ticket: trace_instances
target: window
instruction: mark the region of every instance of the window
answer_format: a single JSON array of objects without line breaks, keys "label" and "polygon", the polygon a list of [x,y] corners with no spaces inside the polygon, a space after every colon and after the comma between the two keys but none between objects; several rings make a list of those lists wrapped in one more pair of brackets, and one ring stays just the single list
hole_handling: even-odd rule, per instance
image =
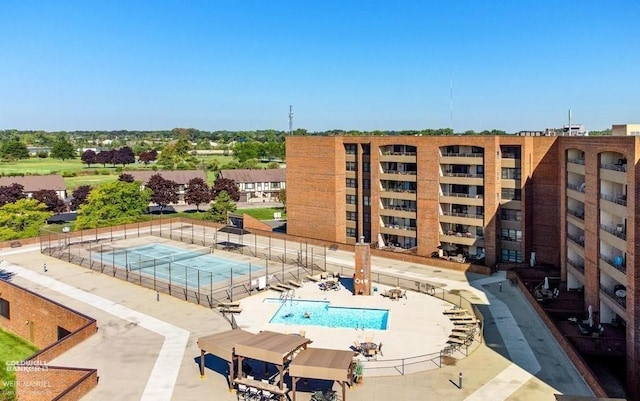
[{"label": "window", "polygon": [[502,179],[513,179],[517,180],[521,179],[521,169],[519,168],[502,168]]},{"label": "window", "polygon": [[520,201],[521,199],[521,189],[520,189],[503,188],[501,192],[501,198],[504,200],[515,200]]},{"label": "window", "polygon": [[501,220],[514,221],[522,221],[522,211],[518,210],[501,208]]},{"label": "window", "polygon": [[368,162],[364,162],[363,165],[363,171],[366,172],[370,172],[370,163]]},{"label": "window", "polygon": [[363,198],[364,206],[370,206],[370,197],[365,195]]},{"label": "window", "polygon": [[502,229],[501,232],[501,239],[506,241],[517,242],[522,242],[522,231],[520,230],[508,229]]},{"label": "window", "polygon": [[0,315],[8,319],[10,319],[10,304],[7,300],[0,298]]},{"label": "window", "polygon": [[349,204],[355,205],[357,202],[357,195],[346,195],[346,203]]},{"label": "window", "polygon": [[281,185],[281,183],[279,182],[272,182],[271,185],[271,189],[280,189]]},{"label": "window", "polygon": [[347,161],[346,164],[346,171],[357,171],[357,163],[354,161]]},{"label": "window", "polygon": [[250,190],[254,189],[254,183],[245,183],[245,188],[246,190]]},{"label": "window", "polygon": [[364,213],[363,218],[364,222],[366,223],[370,223],[371,221],[371,215],[368,213]]},{"label": "window", "polygon": [[502,249],[501,252],[501,261],[503,262],[507,262],[520,263],[523,261],[522,256],[522,252],[513,250]]},{"label": "window", "polygon": [[357,186],[357,180],[352,178],[347,178],[346,181],[346,187],[349,188],[356,188]]},{"label": "window", "polygon": [[356,212],[352,212],[348,211],[347,213],[346,211],[346,219],[349,221],[356,221],[357,219],[357,214]]},{"label": "window", "polygon": [[368,179],[363,179],[363,188],[366,189],[370,189],[370,180]]},{"label": "window", "polygon": [[346,230],[346,236],[348,237],[355,238],[357,234],[356,229],[354,228],[347,227]]},{"label": "window", "polygon": [[350,154],[355,155],[357,151],[357,145],[355,144],[344,144],[345,148],[346,154]]}]

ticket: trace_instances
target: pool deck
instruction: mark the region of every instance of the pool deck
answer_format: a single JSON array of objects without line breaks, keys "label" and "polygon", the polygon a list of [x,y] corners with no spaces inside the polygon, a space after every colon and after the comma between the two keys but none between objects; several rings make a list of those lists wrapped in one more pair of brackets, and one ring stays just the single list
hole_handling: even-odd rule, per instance
[{"label": "pool deck", "polygon": [[[55,360],[51,364],[98,368],[100,383],[83,400],[193,400],[212,399],[224,401],[236,400],[236,395],[228,391],[225,377],[212,370],[207,370],[205,378],[200,378],[196,361],[200,354],[196,341],[198,337],[227,330],[230,326],[216,311],[161,294],[159,300],[153,291],[40,254],[38,247],[0,250],[1,268],[15,273],[12,281],[97,319],[99,328],[98,333]],[[450,400],[504,400],[513,401],[554,400],[553,394],[593,395],[561,349],[517,289],[506,284],[503,273],[488,277],[451,271],[375,257],[372,261],[374,271],[426,279],[474,299],[485,316],[485,341],[469,356],[441,368],[400,376],[368,377],[366,370],[364,384],[348,392],[347,399],[355,401],[396,399],[403,400],[437,399]],[[390,336],[391,331],[373,333],[375,340],[384,342],[384,357],[416,354],[421,344],[441,341],[439,336],[450,329],[442,313],[443,305],[425,305],[417,295],[409,291],[407,300],[393,301],[379,296],[354,297],[344,290],[325,293],[308,284],[296,291],[296,296],[325,296],[338,303],[344,301],[353,306],[358,302],[372,301],[393,309],[390,330],[399,332]],[[369,334],[367,330],[313,328],[303,327],[314,346],[346,349],[355,340]],[[278,297],[277,292],[269,291],[241,301],[243,312],[236,317],[241,326],[251,330],[264,329],[270,316],[259,310],[262,296]],[[423,334],[413,334],[423,326],[432,327],[442,328],[435,338],[425,341]],[[353,253],[334,251],[329,258],[352,266]],[[309,400],[310,393],[298,393],[297,400]],[[457,386],[460,372],[464,375],[462,389]],[[45,262],[49,269],[45,274],[42,268]],[[346,330],[337,336],[334,330]]]}]

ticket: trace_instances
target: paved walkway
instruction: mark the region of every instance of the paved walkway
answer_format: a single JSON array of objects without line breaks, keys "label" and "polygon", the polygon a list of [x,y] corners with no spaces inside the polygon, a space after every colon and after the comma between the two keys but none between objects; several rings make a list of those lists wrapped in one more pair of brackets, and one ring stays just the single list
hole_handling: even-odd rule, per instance
[{"label": "paved walkway", "polygon": [[[85,400],[130,400],[147,399],[198,400],[209,398],[224,401],[236,400],[235,394],[228,392],[225,377],[208,369],[205,380],[199,377],[197,361],[200,352],[196,344],[197,337],[229,329],[228,323],[214,311],[161,294],[158,302],[156,292],[40,254],[36,247],[1,251],[0,258],[5,261],[0,267],[16,271],[13,281],[97,319],[99,330],[97,334],[52,362],[56,364],[97,368],[100,379],[99,386],[86,396]],[[348,400],[415,400],[432,399],[455,400],[553,400],[555,393],[591,395],[590,391],[564,353],[516,288],[509,286],[501,274],[490,277],[450,271],[409,263],[373,257],[373,271],[423,278],[476,301],[485,317],[485,342],[468,357],[442,368],[403,376],[366,377],[364,384],[347,393]],[[353,254],[336,250],[329,256],[337,262],[352,266]],[[298,399],[304,401],[310,395],[298,393]],[[42,273],[43,263],[47,263],[48,273]],[[461,372],[463,387],[457,388]],[[153,394],[151,387],[159,390]]]}]

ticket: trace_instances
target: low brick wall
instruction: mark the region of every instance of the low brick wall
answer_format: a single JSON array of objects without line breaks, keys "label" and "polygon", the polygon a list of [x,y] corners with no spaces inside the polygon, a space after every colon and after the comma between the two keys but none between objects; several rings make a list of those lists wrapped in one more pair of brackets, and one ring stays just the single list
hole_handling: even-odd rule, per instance
[{"label": "low brick wall", "polygon": [[[597,397],[606,397],[608,396],[595,375],[588,366],[572,345],[564,336],[556,326],[552,319],[548,315],[538,302],[529,291],[520,278],[518,281],[518,287],[528,301],[563,349],[569,358],[583,377],[586,382]],[[508,272],[507,276],[510,280],[518,276],[513,272]]]},{"label": "low brick wall", "polygon": [[[48,366],[48,362],[96,333],[97,329],[96,320],[8,281],[0,280],[0,299],[8,303],[8,317],[0,315],[0,326],[34,344],[40,348],[38,352],[28,358],[16,367],[16,382],[12,384],[19,401],[64,400],[77,400],[98,384],[97,370],[80,368]],[[70,333],[59,340],[61,328]]]},{"label": "low brick wall", "polygon": [[78,400],[92,389],[98,384],[98,377],[96,369],[91,369],[73,368],[53,366],[45,366],[39,369],[20,371],[16,372],[16,394],[19,401],[67,400]]}]

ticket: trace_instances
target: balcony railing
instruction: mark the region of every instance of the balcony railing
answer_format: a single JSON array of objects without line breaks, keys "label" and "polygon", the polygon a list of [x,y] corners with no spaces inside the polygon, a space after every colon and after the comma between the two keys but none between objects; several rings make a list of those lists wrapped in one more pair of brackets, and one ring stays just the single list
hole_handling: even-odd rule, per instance
[{"label": "balcony railing", "polygon": [[568,162],[576,164],[585,165],[585,159],[575,158],[568,158]]},{"label": "balcony railing", "polygon": [[394,210],[410,212],[416,212],[416,207],[411,207],[392,205],[384,205],[383,203],[382,208],[388,210]]},{"label": "balcony railing", "polygon": [[404,151],[405,152],[398,152],[384,151],[380,153],[383,155],[387,155],[406,156],[416,156],[417,154],[417,152]]},{"label": "balcony railing", "polygon": [[456,237],[471,238],[483,238],[483,236],[481,236],[475,235],[470,232],[458,232],[451,230],[446,231],[442,234],[444,235]]},{"label": "balcony railing", "polygon": [[409,175],[417,175],[417,171],[405,171],[395,170],[383,169],[383,173],[386,174],[390,174]]},{"label": "balcony railing", "polygon": [[584,236],[579,236],[572,234],[567,234],[567,238],[571,239],[570,240],[584,248],[584,244],[585,240],[584,241]]},{"label": "balcony railing", "polygon": [[616,171],[625,172],[627,171],[627,165],[625,164],[601,164],[601,168],[604,169]]},{"label": "balcony railing", "polygon": [[443,173],[443,176],[451,177],[470,178],[482,178],[485,176],[482,174],[478,173],[474,174],[468,173],[458,173],[447,172]]},{"label": "balcony railing", "polygon": [[480,194],[472,195],[467,193],[447,192],[443,192],[443,196],[457,197],[468,198],[473,198],[482,199],[483,197],[484,196]]},{"label": "balcony railing", "polygon": [[572,259],[567,259],[567,264],[573,267],[578,270],[584,274],[584,263],[580,264],[579,262],[571,260]]},{"label": "balcony railing", "polygon": [[583,183],[577,184],[567,183],[567,188],[570,189],[580,192],[584,193],[586,188],[585,184]]},{"label": "balcony railing", "polygon": [[416,189],[412,189],[396,188],[387,188],[383,187],[382,190],[383,191],[389,192],[406,193],[416,193],[417,191]]},{"label": "balcony railing", "polygon": [[623,258],[619,256],[612,258],[606,255],[600,254],[600,259],[601,259],[621,272],[626,274],[626,262]]},{"label": "balcony railing", "polygon": [[405,225],[401,225],[385,223],[384,226],[384,227],[389,228],[403,230],[417,231],[417,227],[409,226]]},{"label": "balcony railing", "polygon": [[442,214],[447,216],[460,217],[466,218],[483,219],[485,215],[481,214],[477,214],[461,213],[445,211]]},{"label": "balcony railing", "polygon": [[567,209],[567,213],[578,218],[582,220],[584,220],[584,210],[577,210]]},{"label": "balcony railing", "polygon": [[627,202],[626,195],[612,194],[602,194],[601,192],[600,198],[623,206],[627,206]]},{"label": "balcony railing", "polygon": [[485,155],[482,153],[442,153],[442,156],[445,157],[482,157]]},{"label": "balcony railing", "polygon": [[608,226],[601,223],[600,228],[603,230],[613,235],[626,241],[626,234],[624,231],[624,227],[621,225],[612,226]]},{"label": "balcony railing", "polygon": [[520,159],[520,154],[505,152],[504,151],[501,155],[502,159]]},{"label": "balcony railing", "polygon": [[600,286],[600,290],[606,294],[614,301],[618,303],[622,308],[626,309],[626,297],[620,297],[616,296],[615,291],[606,287]]}]

